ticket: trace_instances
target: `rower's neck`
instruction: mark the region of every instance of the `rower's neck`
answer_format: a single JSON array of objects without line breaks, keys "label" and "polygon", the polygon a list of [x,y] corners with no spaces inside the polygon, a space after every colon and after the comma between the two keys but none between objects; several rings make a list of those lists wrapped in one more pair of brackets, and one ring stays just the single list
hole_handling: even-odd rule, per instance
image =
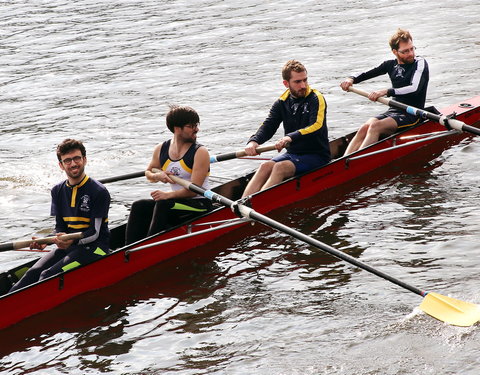
[{"label": "rower's neck", "polygon": [[84,173],[80,176],[82,177],[74,178],[68,177],[67,180],[69,185],[73,187],[79,184],[85,179],[86,175],[86,173]]},{"label": "rower's neck", "polygon": [[177,160],[182,158],[194,142],[185,142],[182,138],[178,137],[174,137],[171,142],[169,152],[169,156],[173,159]]}]

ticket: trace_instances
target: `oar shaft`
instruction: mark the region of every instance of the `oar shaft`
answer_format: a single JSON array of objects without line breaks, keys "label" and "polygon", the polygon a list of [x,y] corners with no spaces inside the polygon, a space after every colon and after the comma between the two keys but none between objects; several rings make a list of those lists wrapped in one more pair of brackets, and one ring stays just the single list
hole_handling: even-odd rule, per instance
[{"label": "oar shaft", "polygon": [[280,231],[321,250],[328,253],[333,256],[345,261],[395,284],[419,295],[424,297],[425,293],[419,289],[393,277],[360,261],[357,259],[328,245],[289,227],[281,223],[275,221],[266,216],[260,214],[255,211],[251,211],[249,217],[264,224]]},{"label": "oar shaft", "polygon": [[241,216],[249,218],[287,234],[295,238],[347,262],[385,279],[395,284],[421,296],[425,296],[425,292],[415,287],[401,281],[370,266],[349,255],[342,252],[313,238],[302,233],[255,211],[251,208],[237,203],[229,199],[210,190],[206,190],[190,182],[184,180],[175,176],[170,176],[175,182],[196,193],[202,195],[211,200],[220,203],[225,206],[233,208],[236,207],[239,209]]},{"label": "oar shaft", "polygon": [[[399,108],[412,115],[419,116],[420,118],[429,119],[439,123],[445,127],[455,129],[455,130],[468,132],[476,135],[480,135],[480,130],[472,126],[468,125],[461,121],[454,119],[448,118],[447,116],[435,114],[418,108],[407,105],[389,98],[381,97],[376,100],[391,107]],[[352,86],[350,86],[349,91],[353,92],[360,95],[368,98],[369,93]]]},{"label": "oar shaft", "polygon": [[99,182],[103,184],[113,182],[119,181],[136,178],[140,177],[145,176],[145,171],[138,171],[140,172],[135,172],[123,175],[108,178],[100,179]]},{"label": "oar shaft", "polygon": [[[244,150],[240,150],[238,151],[216,155],[211,156],[210,158],[210,162],[212,163],[224,161],[228,160],[242,157],[247,156],[246,152]],[[257,153],[260,154],[260,153],[275,150],[275,145],[267,145],[263,146],[260,146],[256,148]]]},{"label": "oar shaft", "polygon": [[[246,156],[245,150],[241,150],[237,151],[223,154],[215,155],[210,156],[210,163],[212,163],[224,161],[242,157]],[[126,180],[145,176],[145,171],[139,171],[131,173],[102,179],[98,180],[101,184]],[[275,150],[275,145],[266,145],[264,146],[256,147],[257,153],[261,154],[259,153]]]},{"label": "oar shaft", "polygon": [[[24,247],[30,246],[31,243],[36,242],[40,244],[49,244],[53,243],[56,236],[46,237],[36,239],[26,240],[2,244],[0,244],[0,251],[6,251],[11,250],[20,249]],[[82,232],[78,232],[76,233],[66,234],[58,237],[63,240],[72,240],[82,238]]]}]

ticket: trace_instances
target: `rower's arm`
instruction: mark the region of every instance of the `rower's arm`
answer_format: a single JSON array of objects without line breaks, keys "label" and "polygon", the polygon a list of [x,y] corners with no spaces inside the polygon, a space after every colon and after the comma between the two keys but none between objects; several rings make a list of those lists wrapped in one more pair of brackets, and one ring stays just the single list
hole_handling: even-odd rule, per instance
[{"label": "rower's arm", "polygon": [[148,181],[153,182],[158,182],[158,179],[156,175],[153,171],[154,168],[158,170],[161,170],[160,159],[160,151],[163,143],[159,143],[154,149],[151,160],[145,171],[145,175]]}]

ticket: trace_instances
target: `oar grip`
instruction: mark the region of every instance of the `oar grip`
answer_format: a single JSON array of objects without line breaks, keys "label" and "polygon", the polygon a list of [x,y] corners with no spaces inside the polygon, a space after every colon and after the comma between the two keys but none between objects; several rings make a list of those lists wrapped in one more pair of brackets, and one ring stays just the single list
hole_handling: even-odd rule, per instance
[{"label": "oar grip", "polygon": [[[25,247],[30,246],[31,243],[35,242],[41,244],[52,244],[57,237],[56,236],[53,236],[49,237],[45,237],[36,239],[19,241],[11,243],[12,244],[5,244],[8,245],[12,245],[11,247],[7,249],[8,248],[3,249],[3,245],[0,249],[5,250],[9,250],[20,249]],[[72,233],[59,236],[60,239],[65,240],[73,240],[82,238],[83,234],[80,232],[76,232],[78,233]]]},{"label": "oar grip", "polygon": [[[71,233],[58,236],[58,238],[64,241],[69,240],[74,240],[82,238],[83,234],[84,233],[78,232],[74,233]],[[49,244],[53,243],[56,237],[57,236],[51,236],[53,237],[48,237],[36,239],[29,242],[36,242],[42,244],[46,243]]]},{"label": "oar grip", "polygon": [[[210,162],[212,163],[224,161],[242,157],[247,156],[245,150],[241,150],[237,151],[223,154],[215,155],[210,156]],[[257,153],[260,154],[260,153],[275,150],[275,145],[266,145],[264,146],[260,146],[256,148]]]},{"label": "oar grip", "polygon": [[[369,93],[365,91],[352,86],[351,86],[347,89],[351,92],[358,94],[367,98],[369,97]],[[390,99],[383,97],[379,97],[377,100],[377,101],[383,103],[381,104],[389,105],[390,101]]]}]

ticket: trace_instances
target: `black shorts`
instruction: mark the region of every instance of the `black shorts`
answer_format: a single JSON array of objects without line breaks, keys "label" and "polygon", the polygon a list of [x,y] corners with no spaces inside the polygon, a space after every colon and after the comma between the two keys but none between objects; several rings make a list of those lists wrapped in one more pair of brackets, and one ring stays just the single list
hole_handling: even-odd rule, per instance
[{"label": "black shorts", "polygon": [[383,113],[374,117],[380,120],[390,117],[395,120],[398,128],[404,128],[415,125],[421,120],[418,116],[412,115],[397,109],[391,108]]},{"label": "black shorts", "polygon": [[126,228],[126,244],[132,243],[171,227],[178,225],[186,220],[203,214],[214,209],[211,200],[204,198],[187,198],[183,199],[169,199],[156,201],[152,199],[143,199],[133,202]]}]

